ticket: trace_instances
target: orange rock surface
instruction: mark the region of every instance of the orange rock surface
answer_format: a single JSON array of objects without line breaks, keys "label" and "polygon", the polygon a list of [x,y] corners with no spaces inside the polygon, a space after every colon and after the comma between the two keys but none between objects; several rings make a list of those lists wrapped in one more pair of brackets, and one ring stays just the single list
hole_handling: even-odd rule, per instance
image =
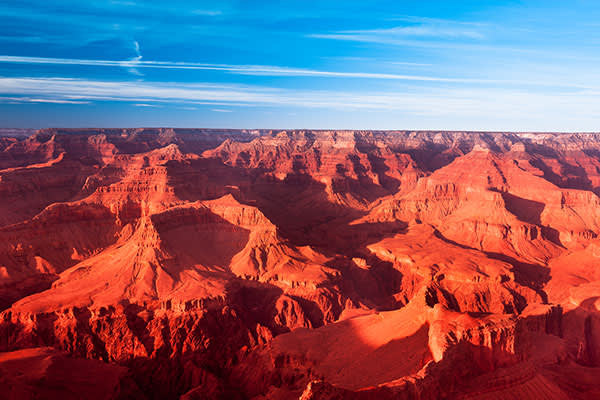
[{"label": "orange rock surface", "polygon": [[436,132],[210,130],[166,129],[129,129],[41,130],[26,138],[6,132],[0,139],[0,392],[8,398],[271,399],[596,399],[600,393],[600,134]]}]

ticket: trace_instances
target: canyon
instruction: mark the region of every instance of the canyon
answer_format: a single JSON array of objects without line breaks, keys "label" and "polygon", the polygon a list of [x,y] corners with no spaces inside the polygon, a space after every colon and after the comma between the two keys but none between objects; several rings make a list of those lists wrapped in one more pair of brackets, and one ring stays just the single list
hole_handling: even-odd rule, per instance
[{"label": "canyon", "polygon": [[403,131],[249,130],[129,128],[125,129],[44,129],[32,132],[0,131],[0,391],[8,399],[324,399],[600,399],[600,133],[532,133]]}]

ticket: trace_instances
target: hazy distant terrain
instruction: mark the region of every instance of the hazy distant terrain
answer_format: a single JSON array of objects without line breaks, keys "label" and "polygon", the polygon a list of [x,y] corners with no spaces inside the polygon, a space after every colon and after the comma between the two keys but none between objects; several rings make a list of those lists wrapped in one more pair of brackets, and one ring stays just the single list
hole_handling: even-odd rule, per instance
[{"label": "hazy distant terrain", "polygon": [[0,136],[8,136],[18,138],[23,137],[27,137],[34,133],[36,131],[33,129],[1,128],[0,129]]}]

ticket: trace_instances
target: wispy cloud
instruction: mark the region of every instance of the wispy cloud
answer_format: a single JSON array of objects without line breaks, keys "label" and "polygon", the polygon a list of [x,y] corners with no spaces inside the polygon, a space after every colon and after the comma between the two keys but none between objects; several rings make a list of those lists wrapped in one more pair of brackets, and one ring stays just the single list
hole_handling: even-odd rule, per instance
[{"label": "wispy cloud", "polygon": [[[340,90],[310,90],[256,86],[199,84],[184,84],[169,82],[124,82],[55,78],[0,78],[0,93],[5,94],[4,102],[44,102],[60,104],[83,103],[106,101],[162,106],[180,110],[196,108],[219,113],[232,107],[261,107],[261,113],[297,112],[303,109],[342,113],[349,116],[359,113],[377,125],[380,118],[397,118],[396,123],[406,127],[404,122],[407,117],[431,129],[449,129],[448,120],[456,121],[451,127],[460,129],[461,124],[472,129],[494,129],[582,130],[600,123],[600,105],[597,101],[599,90],[562,91],[558,90],[550,92],[519,89],[471,87],[413,87],[400,92],[383,91],[359,92]],[[558,116],[549,121],[548,115]],[[387,120],[387,129],[393,128]]]},{"label": "wispy cloud", "polygon": [[393,46],[419,48],[439,50],[462,51],[478,55],[486,54],[496,57],[500,54],[509,56],[513,54],[521,56],[530,56],[564,60],[569,59],[581,61],[598,61],[597,56],[584,55],[576,53],[569,53],[567,48],[559,52],[553,51],[549,51],[539,48],[525,46],[521,47],[512,45],[500,45],[482,41],[464,41],[436,38],[399,36],[395,35],[375,34],[359,34],[343,33],[343,30],[338,32],[322,33],[309,33],[304,36],[308,38],[368,43],[374,43]]},{"label": "wispy cloud", "polygon": [[[385,30],[375,31],[344,31],[329,33],[317,33],[307,34],[306,37],[318,39],[323,39],[384,44],[389,45],[413,47],[440,48],[446,48],[450,47],[454,48],[459,47],[467,49],[474,49],[478,48],[487,50],[494,49],[476,45],[451,43],[436,41],[416,40],[417,38],[406,35],[398,34],[397,30],[394,34],[391,30],[396,28],[390,28],[390,32],[386,33]],[[429,34],[430,38],[433,37],[433,34]],[[521,51],[519,48],[515,50]],[[504,49],[507,50],[514,50],[512,49]]]},{"label": "wispy cloud", "polygon": [[136,54],[137,55],[129,60],[129,62],[134,65],[130,67],[128,67],[128,71],[135,75],[142,76],[144,75],[135,67],[142,61],[142,56],[140,50],[140,46],[138,41],[134,41],[133,44],[134,50]]},{"label": "wispy cloud", "polygon": [[226,109],[211,109],[211,111],[216,112],[224,113],[228,113],[232,112],[232,110]]},{"label": "wispy cloud", "polygon": [[[371,57],[344,56],[326,56],[321,59],[349,62],[368,63],[373,63],[374,59]],[[416,67],[431,66],[434,64],[428,63],[415,62],[405,61],[391,61],[384,59],[377,59],[377,64],[404,65],[402,66]]]},{"label": "wispy cloud", "polygon": [[0,102],[9,102],[13,104],[32,103],[62,104],[90,104],[90,101],[72,100],[59,99],[45,98],[18,97],[10,97],[0,96]]},{"label": "wispy cloud", "polygon": [[274,76],[317,77],[340,78],[352,78],[398,80],[421,81],[456,82],[483,81],[465,78],[453,78],[411,75],[383,73],[357,72],[325,71],[321,70],[261,65],[239,65],[156,61],[142,60],[138,44],[137,47],[138,56],[130,60],[121,61],[113,60],[102,60],[55,58],[11,56],[5,55],[0,57],[0,63],[38,64],[120,67],[131,69],[145,68],[168,69],[203,70],[219,71],[242,75]]},{"label": "wispy cloud", "polygon": [[124,101],[149,105],[165,102],[175,102],[207,104],[273,104],[277,102],[282,91],[278,89],[229,85],[199,84],[186,84],[171,82],[129,82],[92,80],[65,78],[37,78],[21,77],[19,78],[0,78],[0,93],[7,95],[13,95],[28,96],[54,102],[111,101]]},{"label": "wispy cloud", "polygon": [[133,1],[127,1],[111,0],[110,3],[110,4],[114,5],[125,6],[129,6],[134,7],[132,6],[137,6],[137,3]]},{"label": "wispy cloud", "polygon": [[431,66],[434,64],[426,63],[422,63],[408,62],[394,61],[390,61],[389,64],[395,65],[414,66]]},{"label": "wispy cloud", "polygon": [[381,29],[359,30],[348,30],[335,32],[335,34],[349,37],[350,38],[360,38],[360,41],[379,41],[382,37],[393,38],[420,37],[448,38],[453,39],[458,38],[481,39],[485,36],[480,32],[473,29],[465,29],[464,27],[448,26],[433,24],[419,24],[421,25],[398,26],[390,28]]},{"label": "wispy cloud", "polygon": [[[404,74],[367,72],[327,71],[323,70],[261,65],[242,65],[155,61],[142,60],[141,55],[132,60],[120,61],[108,60],[75,59],[9,56],[0,56],[0,63],[39,64],[120,67],[131,69],[150,68],[219,71],[231,74],[261,76],[277,76],[327,78],[370,79],[408,81],[486,84],[507,84],[546,85],[561,86],[561,82],[546,82],[485,79],[462,77],[446,77]],[[562,86],[573,87],[578,86],[566,83]]]},{"label": "wispy cloud", "polygon": [[457,21],[441,19],[417,17],[411,16],[400,16],[388,19],[391,21],[401,21],[405,23],[398,26],[380,28],[352,30],[339,30],[331,32],[307,34],[307,37],[325,39],[350,41],[399,45],[412,46],[427,45],[427,43],[422,43],[424,39],[444,41],[471,40],[480,40],[486,38],[483,30],[484,24]]},{"label": "wispy cloud", "polygon": [[[0,78],[0,93],[16,98],[59,103],[65,102],[116,101],[151,105],[178,104],[182,106],[193,106],[201,104],[216,106],[264,106],[367,111],[372,112],[400,112],[412,115],[432,117],[447,116],[468,118],[473,116],[496,118],[500,115],[523,118],[542,118],[548,115],[568,115],[574,118],[587,118],[591,115],[600,115],[600,104],[596,101],[598,91],[584,90],[568,93],[557,91],[552,93],[500,88],[417,88],[401,92],[377,92],[359,93],[347,91],[329,91],[274,88],[255,86],[198,84],[180,84],[168,82],[124,82],[53,78]],[[215,107],[211,110],[227,110]]]},{"label": "wispy cloud", "polygon": [[135,103],[134,106],[138,107],[142,107],[159,108],[163,106],[156,104],[139,103]]},{"label": "wispy cloud", "polygon": [[475,21],[465,21],[454,19],[436,18],[411,15],[397,15],[386,18],[389,21],[399,21],[411,23],[426,24],[433,24],[451,26],[460,26],[483,27],[489,25],[485,22]]}]

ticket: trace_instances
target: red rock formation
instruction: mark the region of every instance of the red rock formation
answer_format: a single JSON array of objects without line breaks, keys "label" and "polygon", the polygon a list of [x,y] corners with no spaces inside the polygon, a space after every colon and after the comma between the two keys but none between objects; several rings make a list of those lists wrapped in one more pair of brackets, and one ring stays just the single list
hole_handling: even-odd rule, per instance
[{"label": "red rock formation", "polygon": [[[93,392],[100,398],[148,398],[391,399],[596,398],[600,393],[600,275],[597,271],[600,227],[600,134],[513,134],[462,132],[240,131],[149,129],[51,130],[27,136],[0,136],[0,309],[0,351],[1,385],[10,386],[10,396],[46,396],[82,392],[85,371],[114,389],[108,394]],[[18,375],[25,364],[34,365],[30,374]],[[61,376],[65,368],[79,369],[66,377]]]}]

